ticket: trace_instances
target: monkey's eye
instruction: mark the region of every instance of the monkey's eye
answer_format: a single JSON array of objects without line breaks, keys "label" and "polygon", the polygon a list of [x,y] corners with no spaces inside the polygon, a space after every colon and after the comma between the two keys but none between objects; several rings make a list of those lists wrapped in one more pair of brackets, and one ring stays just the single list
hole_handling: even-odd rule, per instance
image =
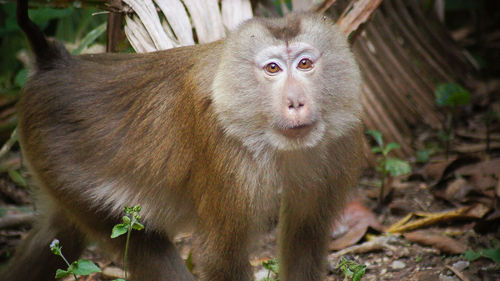
[{"label": "monkey's eye", "polygon": [[272,62],[273,63],[270,63],[265,66],[265,70],[269,73],[271,74],[275,74],[279,72],[281,69],[277,64]]},{"label": "monkey's eye", "polygon": [[299,63],[297,67],[303,70],[307,70],[312,68],[312,64],[313,64],[311,60],[309,59],[302,59]]}]

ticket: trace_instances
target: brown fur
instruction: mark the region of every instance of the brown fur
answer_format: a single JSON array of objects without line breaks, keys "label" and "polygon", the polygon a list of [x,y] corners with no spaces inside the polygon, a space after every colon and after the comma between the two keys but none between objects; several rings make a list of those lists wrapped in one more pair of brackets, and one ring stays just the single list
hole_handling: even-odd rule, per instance
[{"label": "brown fur", "polygon": [[[110,253],[123,253],[123,239],[109,239],[112,226],[120,221],[123,207],[141,204],[145,231],[133,233],[128,265],[135,280],[195,280],[183,264],[171,242],[174,235],[181,231],[194,230],[196,261],[202,280],[219,281],[252,280],[248,254],[251,240],[279,216],[280,280],[314,281],[324,279],[326,246],[331,222],[341,210],[349,187],[355,184],[360,164],[360,124],[357,120],[339,133],[334,132],[314,147],[291,150],[266,149],[264,154],[257,154],[242,144],[240,139],[227,133],[214,106],[212,88],[215,77],[228,48],[238,42],[233,38],[230,44],[225,41],[146,54],[126,55],[90,55],[78,57],[61,56],[53,59],[51,68],[38,70],[27,83],[19,109],[19,137],[25,162],[31,173],[34,184],[39,187],[41,217],[39,222],[12,261],[12,266],[3,273],[0,280],[52,280],[58,264],[47,248],[53,238],[60,238],[64,253],[76,260],[87,240],[98,240]],[[291,39],[300,32],[301,18],[291,20],[291,32],[285,32]],[[336,105],[348,110],[351,102],[333,98]],[[273,34],[285,28],[266,23]],[[357,70],[353,70],[345,79],[357,79]],[[345,83],[357,90],[359,81],[349,81]],[[258,24],[260,20],[252,20],[247,26]]]},{"label": "brown fur", "polygon": [[287,18],[287,20],[280,25],[276,25],[273,21],[263,21],[263,23],[269,31],[276,39],[283,40],[287,41],[292,39],[297,36],[300,32],[300,18],[298,15],[294,15]]}]

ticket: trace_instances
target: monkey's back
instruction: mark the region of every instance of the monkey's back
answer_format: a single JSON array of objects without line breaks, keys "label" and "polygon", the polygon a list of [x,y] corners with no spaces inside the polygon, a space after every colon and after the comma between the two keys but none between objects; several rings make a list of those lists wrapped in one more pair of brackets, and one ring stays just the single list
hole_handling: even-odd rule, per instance
[{"label": "monkey's back", "polygon": [[[53,63],[53,68],[39,70],[29,79],[19,106],[19,135],[25,161],[33,176],[34,183],[41,187],[41,193],[46,194],[75,215],[83,210],[95,207],[105,212],[119,214],[124,204],[132,204],[143,201],[155,203],[155,198],[164,198],[181,197],[190,195],[172,192],[176,186],[184,185],[189,175],[189,168],[193,160],[193,146],[187,142],[194,142],[194,129],[196,121],[193,117],[193,100],[202,100],[207,97],[191,97],[201,92],[185,87],[210,87],[210,72],[203,80],[188,73],[199,71],[194,66],[204,55],[192,56],[192,48],[198,48],[197,54],[203,54],[203,50],[212,49],[211,56],[218,43],[208,45],[187,47],[146,54],[91,55],[63,58]],[[159,210],[158,217],[174,212],[177,206],[168,206]],[[80,206],[73,203],[86,201],[88,205]],[[179,219],[186,214],[178,212]],[[157,194],[154,190],[170,194]],[[149,206],[144,206],[146,213]]]}]

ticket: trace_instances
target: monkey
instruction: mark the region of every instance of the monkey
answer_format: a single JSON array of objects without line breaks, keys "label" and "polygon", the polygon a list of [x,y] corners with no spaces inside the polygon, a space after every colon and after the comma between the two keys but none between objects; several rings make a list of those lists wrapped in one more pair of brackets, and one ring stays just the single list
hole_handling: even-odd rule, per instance
[{"label": "monkey", "polygon": [[[67,260],[77,260],[89,241],[97,241],[104,251],[118,258],[123,257],[124,239],[109,239],[113,225],[120,223],[124,207],[139,204],[145,230],[132,233],[127,265],[133,280],[148,281],[189,280],[220,281],[248,281],[253,277],[248,255],[258,235],[277,222],[280,281],[317,281],[326,278],[326,261],[328,238],[334,221],[340,214],[350,190],[356,183],[362,161],[361,84],[360,71],[345,39],[328,17],[310,13],[292,13],[282,18],[253,18],[243,23],[224,39],[211,43],[142,54],[105,54],[73,56],[57,41],[48,39],[27,16],[27,0],[18,0],[17,21],[28,38],[35,58],[35,69],[25,86],[18,107],[18,134],[24,166],[28,169],[37,199],[38,220],[20,246],[0,279],[12,281],[53,280],[56,269],[65,267],[48,249],[53,238],[60,239]],[[193,232],[194,259],[200,275],[196,278],[185,266],[172,241],[176,233]]]}]

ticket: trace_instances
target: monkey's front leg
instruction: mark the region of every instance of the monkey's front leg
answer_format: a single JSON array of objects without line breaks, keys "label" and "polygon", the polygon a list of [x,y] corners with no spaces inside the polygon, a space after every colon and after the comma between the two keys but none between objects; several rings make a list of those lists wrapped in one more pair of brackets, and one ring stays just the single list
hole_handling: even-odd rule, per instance
[{"label": "monkey's front leg", "polygon": [[195,235],[196,263],[200,270],[200,280],[205,281],[247,281],[252,280],[252,270],[249,262],[248,247],[248,221],[245,216],[236,213],[230,214],[226,208],[222,209],[216,209],[212,210],[212,216],[214,211],[218,214],[208,221],[206,219]]},{"label": "monkey's front leg", "polygon": [[324,280],[326,272],[326,261],[328,234],[330,229],[331,215],[330,207],[324,198],[316,200],[308,200],[306,196],[298,202],[300,196],[295,196],[293,200],[285,197],[282,203],[280,211],[279,231],[278,236],[280,270],[279,268],[280,280],[285,281],[317,281]]}]

